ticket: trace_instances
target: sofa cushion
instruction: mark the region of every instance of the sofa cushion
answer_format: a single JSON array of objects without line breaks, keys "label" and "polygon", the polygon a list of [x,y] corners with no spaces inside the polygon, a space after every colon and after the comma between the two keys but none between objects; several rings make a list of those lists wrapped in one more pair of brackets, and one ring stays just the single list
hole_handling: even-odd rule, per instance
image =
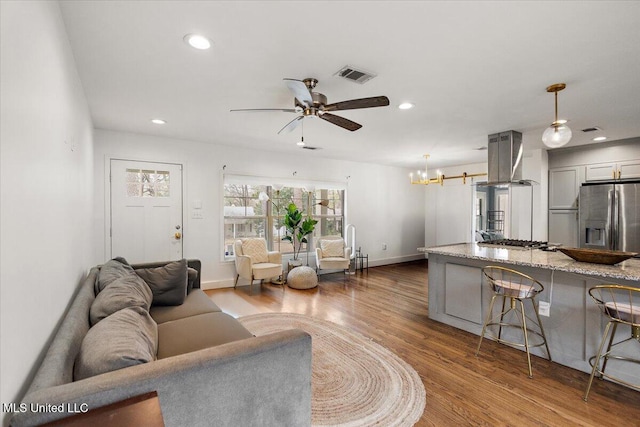
[{"label": "sofa cushion", "polygon": [[166,358],[224,344],[235,341],[253,337],[251,333],[230,315],[220,312],[208,313],[167,322],[158,325],[158,359]]},{"label": "sofa cushion", "polygon": [[179,305],[183,303],[187,294],[188,276],[186,259],[181,259],[183,260],[171,262],[162,267],[142,269],[136,269],[135,273],[143,279],[149,286],[153,294],[153,305],[162,305],[166,306]]},{"label": "sofa cushion", "polygon": [[337,239],[333,240],[327,239],[323,239],[320,241],[320,245],[322,253],[323,258],[330,257],[344,257],[344,243],[342,239]]},{"label": "sofa cushion", "polygon": [[147,311],[140,307],[130,307],[119,311],[105,318],[90,329],[84,338],[74,366],[74,380],[78,380],[127,367],[153,361],[157,351],[158,333],[157,326]]},{"label": "sofa cushion", "polygon": [[101,266],[95,286],[95,294],[97,295],[110,283],[119,278],[132,273],[133,269],[124,258],[119,257],[111,260]]},{"label": "sofa cushion", "polygon": [[151,306],[150,313],[153,319],[159,324],[187,317],[212,312],[221,312],[221,309],[200,289],[193,289],[186,297],[184,303],[178,306]]},{"label": "sofa cushion", "polygon": [[144,280],[135,274],[130,273],[111,282],[97,295],[90,309],[90,321],[92,326],[108,316],[122,309],[129,307],[141,307],[148,311],[152,302],[153,295],[151,290]]},{"label": "sofa cushion", "polygon": [[261,238],[249,238],[245,239],[242,239],[242,251],[243,255],[249,256],[253,263],[263,263],[269,261],[268,257],[268,253],[265,240]]}]

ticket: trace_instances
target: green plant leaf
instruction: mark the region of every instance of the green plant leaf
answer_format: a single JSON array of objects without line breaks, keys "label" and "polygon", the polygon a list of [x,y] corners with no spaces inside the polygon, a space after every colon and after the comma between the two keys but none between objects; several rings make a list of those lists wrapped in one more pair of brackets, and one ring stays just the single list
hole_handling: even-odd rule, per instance
[{"label": "green plant leaf", "polygon": [[294,254],[294,259],[298,259],[298,256],[304,243],[308,243],[306,236],[310,235],[313,232],[318,221],[309,217],[303,220],[303,214],[294,203],[290,203],[287,207],[284,219],[284,223],[287,235],[281,239],[291,242],[293,244]]}]

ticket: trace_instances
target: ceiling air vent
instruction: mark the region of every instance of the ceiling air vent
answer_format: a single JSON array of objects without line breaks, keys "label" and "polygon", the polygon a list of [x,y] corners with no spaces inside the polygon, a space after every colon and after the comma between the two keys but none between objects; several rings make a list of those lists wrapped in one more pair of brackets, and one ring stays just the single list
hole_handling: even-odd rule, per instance
[{"label": "ceiling air vent", "polygon": [[376,75],[369,72],[363,70],[359,70],[351,66],[347,65],[334,74],[351,81],[362,84],[370,80],[376,76]]},{"label": "ceiling air vent", "polygon": [[601,130],[601,128],[594,126],[595,127],[591,127],[583,129],[582,128],[582,132],[588,133],[589,132],[593,132]]},{"label": "ceiling air vent", "polygon": [[317,147],[309,146],[306,145],[301,147],[302,149],[311,150],[317,150],[321,148],[319,147]]}]

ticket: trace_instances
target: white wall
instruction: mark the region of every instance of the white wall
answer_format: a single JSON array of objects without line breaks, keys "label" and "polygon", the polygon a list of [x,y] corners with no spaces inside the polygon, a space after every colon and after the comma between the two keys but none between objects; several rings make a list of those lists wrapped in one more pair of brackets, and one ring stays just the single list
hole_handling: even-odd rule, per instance
[{"label": "white wall", "polygon": [[[94,236],[100,260],[107,260],[110,254],[106,247],[105,228],[107,219],[105,198],[107,182],[105,172],[106,159],[115,158],[183,163],[185,167],[184,178],[185,195],[184,208],[184,257],[203,260],[203,288],[231,286],[235,277],[234,263],[222,261],[222,171],[225,164],[227,173],[243,174],[279,178],[294,178],[302,180],[336,181],[347,182],[347,222],[357,227],[357,243],[369,257],[371,265],[399,262],[422,257],[415,249],[424,245],[424,191],[409,184],[406,169],[355,162],[322,159],[315,153],[292,147],[292,154],[285,154],[237,148],[229,145],[203,143],[103,130],[95,130],[95,209]],[[201,200],[204,219],[190,219],[190,212],[194,200]],[[387,251],[382,250],[382,243],[387,243]]]},{"label": "white wall", "polygon": [[0,6],[1,26],[1,84],[0,88],[1,114],[0,152],[1,162],[1,190],[0,225],[2,238],[0,249],[1,384],[0,403],[15,402],[22,397],[50,339],[88,267],[95,263],[91,230],[93,177],[92,125],[83,91],[76,70],[57,2],[2,2]]},{"label": "white wall", "polygon": [[[467,180],[467,184],[463,184],[461,179],[445,180],[444,185],[429,185],[425,187],[426,197],[425,220],[425,246],[445,245],[472,241],[473,217],[473,187],[471,180]],[[530,179],[540,184],[533,187],[533,240],[546,240],[547,230],[547,213],[548,167],[547,152],[543,150],[533,150],[524,154],[523,159],[523,179]],[[464,172],[471,173],[487,173],[487,163],[479,163],[445,168],[440,171],[446,176],[453,176],[460,175]],[[517,203],[511,208],[515,210],[520,208],[527,209],[526,215],[520,215],[521,220],[526,222],[527,233],[528,237],[530,227],[529,223],[530,195],[522,206]],[[487,177],[477,177],[474,182],[486,181]]]},{"label": "white wall", "polygon": [[[426,228],[425,240],[426,246],[444,245],[471,241],[473,204],[473,185],[471,179],[467,179],[466,185],[462,183],[462,179],[445,180],[444,185],[430,184],[424,188],[427,196],[426,203],[425,230]],[[469,174],[482,173],[487,173],[487,164],[483,163],[451,167],[440,169],[445,176],[452,176],[461,175],[464,171]],[[472,180],[476,182],[486,181],[486,177],[479,177]]]}]

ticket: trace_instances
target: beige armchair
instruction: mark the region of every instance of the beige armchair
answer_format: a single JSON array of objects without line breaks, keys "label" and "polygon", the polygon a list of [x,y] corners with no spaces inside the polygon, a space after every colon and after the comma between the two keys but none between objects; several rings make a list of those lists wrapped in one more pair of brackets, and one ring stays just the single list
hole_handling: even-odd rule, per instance
[{"label": "beige armchair", "polygon": [[316,262],[317,264],[316,271],[321,269],[334,270],[342,269],[346,272],[349,268],[350,264],[350,256],[351,248],[346,247],[344,239],[339,236],[327,236],[318,238],[316,245]]},{"label": "beige armchair", "polygon": [[282,257],[280,252],[267,250],[266,241],[262,238],[247,238],[234,241],[235,257],[235,263],[237,274],[234,285],[235,289],[240,277],[250,280],[250,285],[256,280],[271,279],[280,277],[282,274]]}]

